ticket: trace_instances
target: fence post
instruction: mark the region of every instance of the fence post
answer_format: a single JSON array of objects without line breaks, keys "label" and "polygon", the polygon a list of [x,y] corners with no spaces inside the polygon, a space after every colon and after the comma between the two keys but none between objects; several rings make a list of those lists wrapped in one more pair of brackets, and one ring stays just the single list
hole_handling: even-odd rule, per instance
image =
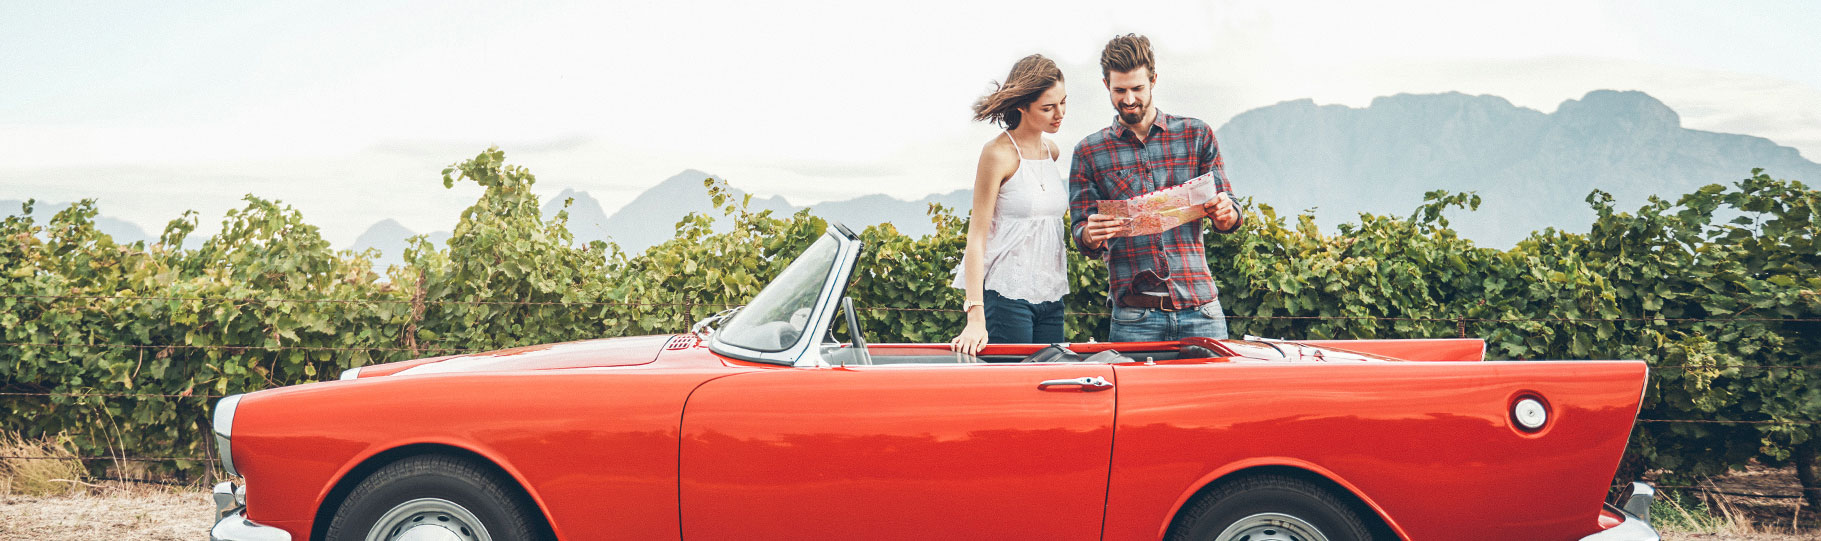
[{"label": "fence post", "polygon": [[1460,338],[1469,338],[1466,328],[1467,318],[1463,315],[1458,317],[1457,322],[1457,331]]},{"label": "fence post", "polygon": [[406,347],[410,349],[413,358],[421,356],[415,336],[417,332],[417,324],[421,319],[425,309],[425,286],[426,278],[425,271],[420,268],[416,278],[416,287],[413,295],[410,316],[405,331],[405,339]]},{"label": "fence post", "polygon": [[[214,444],[215,437],[213,432],[211,411],[208,405],[208,393],[204,392],[202,397],[203,407],[203,421],[197,424],[203,429],[202,445],[205,457],[212,458],[218,456]],[[208,486],[212,487],[220,482],[221,478],[217,474],[216,469],[221,466],[219,462],[206,462],[207,466],[205,468]]]}]

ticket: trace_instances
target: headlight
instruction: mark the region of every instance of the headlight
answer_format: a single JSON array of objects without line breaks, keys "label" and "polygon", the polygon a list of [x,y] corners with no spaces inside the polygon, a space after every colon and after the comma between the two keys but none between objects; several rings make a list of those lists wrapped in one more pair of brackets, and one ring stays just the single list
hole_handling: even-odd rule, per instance
[{"label": "headlight", "polygon": [[216,405],[213,418],[213,430],[215,434],[217,451],[223,468],[230,476],[240,476],[233,462],[231,448],[232,427],[236,409],[243,393],[222,398]]}]

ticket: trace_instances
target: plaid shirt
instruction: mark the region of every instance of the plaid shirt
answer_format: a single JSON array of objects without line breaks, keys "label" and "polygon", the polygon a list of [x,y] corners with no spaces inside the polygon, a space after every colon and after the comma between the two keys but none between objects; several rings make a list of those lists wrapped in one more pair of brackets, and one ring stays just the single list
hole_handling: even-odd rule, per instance
[{"label": "plaid shirt", "polygon": [[[1077,247],[1087,256],[1106,259],[1111,273],[1109,299],[1116,299],[1128,291],[1135,276],[1148,269],[1167,280],[1174,307],[1182,310],[1217,300],[1218,291],[1207,265],[1203,242],[1204,220],[1193,221],[1158,234],[1108,239],[1100,249],[1087,249],[1082,241],[1088,215],[1095,214],[1098,200],[1126,199],[1186,182],[1211,171],[1218,191],[1231,193],[1212,128],[1198,119],[1168,115],[1158,110],[1145,140],[1140,142],[1131,131],[1118,122],[1083,139],[1074,150],[1070,177],[1072,234]],[[1240,227],[1238,222],[1232,229],[1217,232],[1230,233]]]}]

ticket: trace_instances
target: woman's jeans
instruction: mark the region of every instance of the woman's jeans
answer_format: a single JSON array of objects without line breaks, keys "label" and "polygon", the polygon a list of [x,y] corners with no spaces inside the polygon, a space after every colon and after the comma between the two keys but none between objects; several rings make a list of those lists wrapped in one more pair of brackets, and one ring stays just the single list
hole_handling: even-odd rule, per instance
[{"label": "woman's jeans", "polygon": [[1217,299],[1195,309],[1167,312],[1159,309],[1118,306],[1114,307],[1110,324],[1110,342],[1176,341],[1188,337],[1204,337],[1216,339],[1228,339],[1227,324],[1220,304]]},{"label": "woman's jeans", "polygon": [[1063,332],[1064,307],[1062,300],[1039,303],[1007,298],[990,289],[984,292],[984,312],[989,343],[1058,343],[1064,341]]}]

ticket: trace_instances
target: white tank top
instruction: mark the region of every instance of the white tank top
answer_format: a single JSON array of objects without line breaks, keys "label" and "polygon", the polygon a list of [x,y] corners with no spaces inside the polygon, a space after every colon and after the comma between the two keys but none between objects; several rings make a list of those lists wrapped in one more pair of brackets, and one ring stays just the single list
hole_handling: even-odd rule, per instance
[{"label": "white tank top", "polygon": [[[985,252],[985,288],[1008,298],[1037,303],[1060,300],[1068,291],[1063,218],[1066,214],[1068,202],[1067,186],[1046,145],[1042,159],[1026,158],[1008,131],[1007,135],[1021,159],[1018,169],[1000,186]],[[966,288],[965,259],[956,269],[952,287]]]}]

